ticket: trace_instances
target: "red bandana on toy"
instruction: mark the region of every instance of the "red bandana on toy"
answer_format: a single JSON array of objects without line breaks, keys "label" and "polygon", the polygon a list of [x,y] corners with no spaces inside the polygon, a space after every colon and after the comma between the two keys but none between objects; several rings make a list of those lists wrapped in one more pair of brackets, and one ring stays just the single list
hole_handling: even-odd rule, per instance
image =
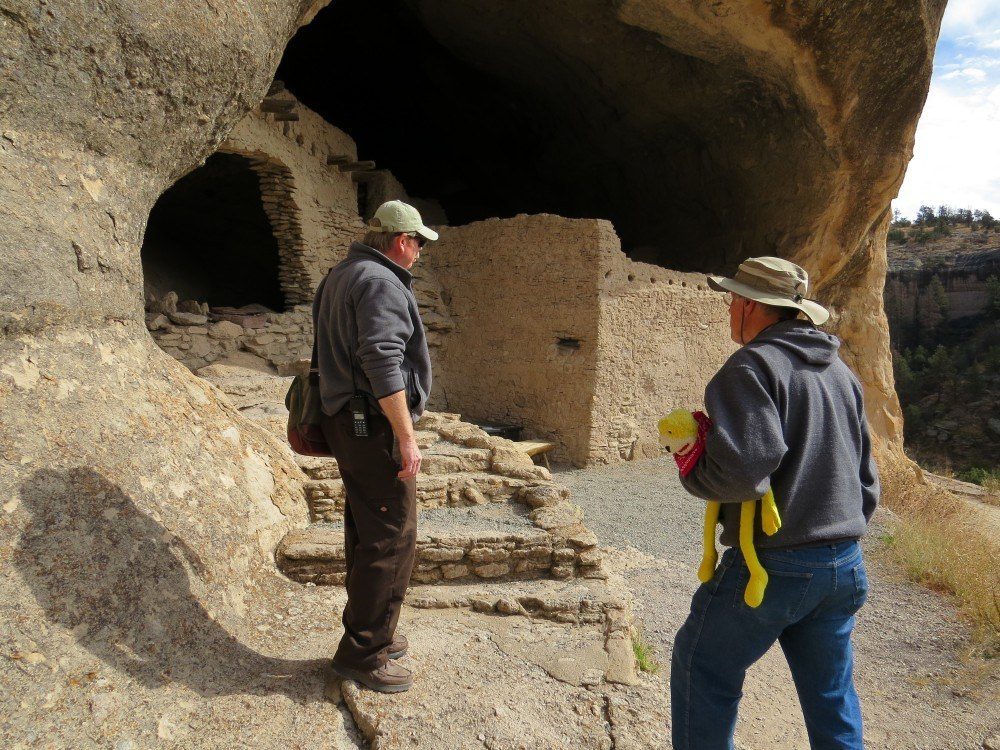
[{"label": "red bandana on toy", "polygon": [[698,423],[698,429],[697,438],[694,446],[689,452],[684,455],[675,453],[673,456],[678,466],[681,476],[686,477],[693,469],[704,452],[707,433],[712,425],[710,418],[703,412],[699,411],[694,411],[692,415]]}]

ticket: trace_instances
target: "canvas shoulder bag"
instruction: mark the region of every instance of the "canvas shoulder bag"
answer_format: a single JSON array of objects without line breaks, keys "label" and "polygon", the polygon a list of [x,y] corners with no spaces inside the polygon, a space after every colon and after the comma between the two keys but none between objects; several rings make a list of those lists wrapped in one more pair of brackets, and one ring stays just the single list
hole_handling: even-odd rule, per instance
[{"label": "canvas shoulder bag", "polygon": [[[288,410],[287,439],[294,452],[300,455],[318,457],[334,457],[322,432],[321,423],[323,416],[319,382],[316,323],[314,319],[314,337],[309,371],[307,375],[296,375],[286,395],[285,404]],[[317,288],[317,297],[323,293],[329,274]]]}]

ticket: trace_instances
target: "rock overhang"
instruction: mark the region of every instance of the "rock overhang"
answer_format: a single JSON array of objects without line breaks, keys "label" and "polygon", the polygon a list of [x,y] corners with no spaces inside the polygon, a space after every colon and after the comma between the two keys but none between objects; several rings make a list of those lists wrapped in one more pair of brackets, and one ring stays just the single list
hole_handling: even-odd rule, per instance
[{"label": "rock overhang", "polygon": [[459,2],[452,0],[379,0],[373,3],[343,2],[329,6],[290,43],[279,72],[308,105],[345,127],[417,194],[440,199],[453,225],[497,215],[543,213],[611,219],[632,257],[682,270],[727,271],[748,255],[773,254],[797,258],[816,269],[838,267],[882,213],[900,183],[914,123],[925,93],[934,23],[931,8],[892,5],[834,14],[822,10],[718,2],[709,9],[682,2],[623,1]]}]

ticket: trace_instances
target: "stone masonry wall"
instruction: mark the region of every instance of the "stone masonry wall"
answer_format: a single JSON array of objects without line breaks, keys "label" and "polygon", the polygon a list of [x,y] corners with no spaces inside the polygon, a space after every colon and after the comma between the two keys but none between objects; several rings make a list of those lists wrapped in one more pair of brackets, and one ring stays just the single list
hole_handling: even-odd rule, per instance
[{"label": "stone masonry wall", "polygon": [[729,335],[728,310],[720,294],[709,289],[703,274],[680,273],[648,264],[632,262],[614,246],[618,243],[609,224],[605,226],[613,237],[604,242],[599,297],[600,312],[595,387],[587,461],[604,463],[660,455],[656,423],[672,408],[703,409],[704,388],[710,378],[736,348]]},{"label": "stone masonry wall", "polygon": [[[299,294],[288,300],[290,304],[311,302],[311,294],[328,269],[343,257],[351,241],[360,238],[364,228],[358,213],[357,188],[351,173],[326,164],[329,157],[345,157],[356,162],[357,151],[354,141],[346,134],[297,102],[293,109],[299,121],[275,121],[275,115],[254,111],[241,120],[219,148],[223,151],[264,158],[269,163],[279,163],[287,169],[294,187],[292,199],[301,233],[301,252],[293,261],[297,272],[282,283],[299,290]],[[262,180],[262,193],[266,208],[270,200],[285,200],[282,184],[269,174],[270,180]],[[275,98],[294,101],[294,97],[286,91]],[[276,233],[288,228],[278,225]]]},{"label": "stone masonry wall", "polygon": [[573,220],[551,215],[521,216],[506,220],[493,219],[441,230],[441,238],[421,259],[443,284],[454,329],[445,336],[437,363],[443,375],[435,378],[435,393],[446,406],[469,420],[523,425],[530,436],[552,440],[559,446],[555,455],[581,463],[587,456],[598,341],[597,271],[601,256],[602,224],[595,220]]},{"label": "stone masonry wall", "polygon": [[444,286],[455,329],[444,338],[440,363],[444,371],[441,399],[449,409],[471,419],[524,425],[529,435],[557,442],[556,456],[579,464],[626,460],[659,454],[655,422],[673,407],[701,408],[705,383],[734,349],[728,334],[727,313],[720,294],[708,291],[703,275],[680,273],[627,259],[610,222],[541,215],[487,221],[442,230],[442,240],[426,254],[427,262]]},{"label": "stone masonry wall", "polygon": [[[725,309],[718,296],[705,290],[703,277],[629,261],[610,222],[524,215],[441,229],[442,240],[429,247],[414,270],[414,283],[436,370],[430,407],[455,411],[472,420],[523,425],[527,436],[549,439],[558,445],[555,456],[579,464],[633,459],[658,453],[655,423],[669,407],[700,407],[704,384],[732,348],[725,330]],[[260,178],[262,199],[282,254],[281,284],[290,308],[279,312],[252,305],[236,310],[204,310],[204,304],[167,297],[151,304],[146,323],[159,346],[194,370],[231,352],[244,349],[265,358],[285,374],[294,371],[296,362],[309,358],[312,339],[310,305],[316,284],[365,230],[358,212],[357,184],[348,173],[327,165],[328,156],[356,159],[356,148],[351,138],[300,104],[294,105],[300,120],[277,122],[269,113],[251,112],[237,126],[219,150],[245,155]],[[403,191],[388,172],[382,176]]]},{"label": "stone masonry wall", "polygon": [[[254,304],[236,310],[212,308],[197,300],[179,300],[175,294],[147,302],[146,326],[162,349],[192,369],[198,369],[235,350],[247,350],[273,363],[282,374],[294,371],[296,362],[310,357],[312,338],[311,306],[315,290],[329,268],[343,258],[351,242],[360,239],[365,231],[358,205],[358,185],[351,173],[326,163],[329,157],[344,157],[353,162],[358,158],[353,139],[295,100],[291,94],[285,91],[273,98],[291,101],[298,121],[276,121],[275,115],[255,110],[241,120],[218,151],[246,156],[259,179],[262,202],[278,244],[281,260],[280,283],[288,308],[276,312]],[[414,267],[414,288],[421,310],[437,372],[442,373],[439,351],[445,335],[453,328],[442,284],[426,266]],[[412,201],[397,180],[387,170],[365,173],[365,181],[375,178],[394,186],[380,198],[400,197]],[[434,202],[420,201],[419,206],[435,210]],[[441,399],[434,398],[430,405],[437,408]]]},{"label": "stone masonry wall", "polygon": [[[234,351],[245,350],[262,357],[277,367],[279,374],[288,374],[296,370],[296,363],[311,356],[312,326],[311,305],[299,305],[286,312],[276,313],[259,306],[240,307],[240,312],[226,312],[214,307],[211,312],[190,313],[177,310],[176,296],[155,303],[146,317],[147,327],[157,344],[167,353],[195,371]],[[175,310],[163,309],[172,302]]]}]

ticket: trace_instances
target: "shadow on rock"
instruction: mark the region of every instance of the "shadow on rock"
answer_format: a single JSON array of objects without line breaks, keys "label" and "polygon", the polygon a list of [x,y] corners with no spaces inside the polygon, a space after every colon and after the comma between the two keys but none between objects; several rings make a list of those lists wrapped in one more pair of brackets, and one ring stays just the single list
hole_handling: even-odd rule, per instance
[{"label": "shadow on rock", "polygon": [[211,618],[193,592],[186,564],[203,578],[210,578],[196,553],[181,540],[140,510],[123,490],[92,469],[40,470],[21,486],[22,506],[32,515],[14,559],[20,573],[51,620],[73,631],[79,643],[100,659],[152,688],[176,681],[205,696],[232,694],[283,694],[300,701],[321,699],[323,661],[293,661],[266,657],[245,646]]}]

